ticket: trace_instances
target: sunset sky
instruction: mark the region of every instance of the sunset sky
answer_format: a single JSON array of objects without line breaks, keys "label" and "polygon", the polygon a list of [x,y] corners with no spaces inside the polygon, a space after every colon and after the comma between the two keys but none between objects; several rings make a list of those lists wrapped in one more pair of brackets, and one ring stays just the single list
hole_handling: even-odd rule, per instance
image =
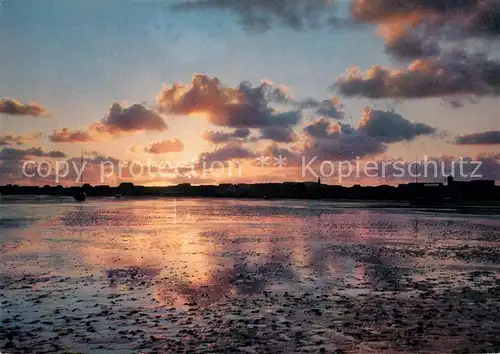
[{"label": "sunset sky", "polygon": [[[30,180],[21,174],[22,161],[78,158],[83,147],[89,166],[110,158],[123,161],[167,160],[177,163],[204,159],[226,162],[236,159],[246,164],[244,176],[194,177],[193,183],[312,180],[300,175],[300,157],[317,156],[321,160],[416,160],[427,156],[448,161],[462,157],[485,161],[483,175],[500,182],[500,0],[429,1],[425,0],[199,0],[130,0],[84,1],[4,0],[1,5],[0,96],[0,183],[55,184],[52,178]],[[286,155],[288,164],[282,168],[256,166],[256,157]],[[122,177],[138,183],[168,185],[186,179],[174,175],[155,179]],[[342,184],[397,183],[358,177]],[[86,181],[99,184],[95,168]],[[70,175],[62,184],[75,184]],[[325,183],[338,184],[334,175]]]}]

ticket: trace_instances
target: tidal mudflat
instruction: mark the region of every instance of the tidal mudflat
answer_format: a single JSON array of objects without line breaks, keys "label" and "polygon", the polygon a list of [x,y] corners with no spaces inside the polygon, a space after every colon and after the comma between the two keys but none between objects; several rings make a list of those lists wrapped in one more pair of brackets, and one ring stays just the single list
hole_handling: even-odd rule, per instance
[{"label": "tidal mudflat", "polygon": [[394,208],[363,203],[341,203],[306,201],[269,201],[194,199],[120,200],[96,199],[78,205],[63,199],[16,199],[4,197],[0,210],[0,351],[10,353],[165,353],[173,352],[284,353],[302,352],[351,353],[454,353],[500,352],[500,263],[500,215],[460,215],[452,211]]}]

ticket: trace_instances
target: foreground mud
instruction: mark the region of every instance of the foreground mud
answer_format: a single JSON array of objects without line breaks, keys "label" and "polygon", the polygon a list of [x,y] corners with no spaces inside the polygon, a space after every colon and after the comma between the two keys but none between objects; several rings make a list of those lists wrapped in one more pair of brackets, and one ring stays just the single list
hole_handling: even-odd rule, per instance
[{"label": "foreground mud", "polygon": [[373,213],[354,210],[315,213],[314,204],[306,211],[288,210],[289,206],[260,205],[243,213],[242,219],[234,223],[230,211],[235,209],[234,205],[207,211],[206,205],[187,205],[193,216],[182,215],[173,234],[157,236],[164,227],[161,216],[148,213],[154,221],[131,218],[128,205],[118,213],[97,206],[71,213],[56,211],[34,230],[24,225],[18,225],[1,247],[3,265],[0,280],[0,351],[8,353],[217,353],[307,352],[316,353],[491,353],[500,351],[500,289],[498,240],[500,229],[498,219],[467,219],[450,216],[395,215],[388,211]]}]

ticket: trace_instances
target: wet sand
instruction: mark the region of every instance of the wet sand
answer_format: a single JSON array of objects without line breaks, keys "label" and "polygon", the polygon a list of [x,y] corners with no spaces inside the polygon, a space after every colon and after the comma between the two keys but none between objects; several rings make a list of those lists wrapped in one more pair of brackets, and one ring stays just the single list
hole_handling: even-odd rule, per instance
[{"label": "wet sand", "polygon": [[290,353],[294,352],[329,353],[467,353],[500,351],[500,279],[499,272],[500,216],[459,214],[443,211],[377,207],[361,203],[338,203],[307,201],[192,200],[114,200],[100,199],[78,205],[55,200],[33,204],[22,202],[0,204],[0,324],[0,351],[10,353],[142,353],[195,352]]}]

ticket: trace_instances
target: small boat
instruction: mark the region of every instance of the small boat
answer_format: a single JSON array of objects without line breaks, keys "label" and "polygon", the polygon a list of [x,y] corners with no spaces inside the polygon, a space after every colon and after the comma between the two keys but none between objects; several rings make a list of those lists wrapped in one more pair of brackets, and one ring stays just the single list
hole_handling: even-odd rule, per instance
[{"label": "small boat", "polygon": [[123,198],[122,194],[119,194],[119,193],[115,195],[115,198],[118,199],[123,199]]},{"label": "small boat", "polygon": [[82,202],[86,200],[87,198],[87,194],[82,190],[75,192],[74,196],[75,201]]}]

